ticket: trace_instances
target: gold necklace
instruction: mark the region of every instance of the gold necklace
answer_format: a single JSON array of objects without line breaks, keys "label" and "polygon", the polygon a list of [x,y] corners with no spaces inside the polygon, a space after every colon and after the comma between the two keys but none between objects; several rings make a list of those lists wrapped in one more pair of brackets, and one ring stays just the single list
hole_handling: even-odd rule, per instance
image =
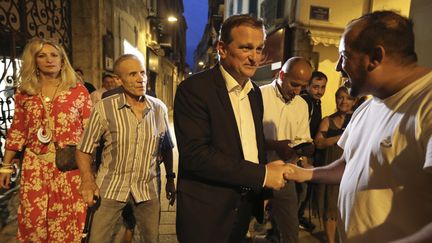
[{"label": "gold necklace", "polygon": [[59,82],[56,87],[53,97],[51,98],[48,96],[43,95],[44,99],[45,102],[49,102],[55,98],[59,87],[60,86],[60,82]]}]

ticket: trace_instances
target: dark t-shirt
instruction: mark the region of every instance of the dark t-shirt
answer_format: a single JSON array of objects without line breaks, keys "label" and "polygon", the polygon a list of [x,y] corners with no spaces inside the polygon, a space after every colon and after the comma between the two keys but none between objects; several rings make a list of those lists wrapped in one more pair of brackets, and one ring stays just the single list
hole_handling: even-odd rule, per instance
[{"label": "dark t-shirt", "polygon": [[90,94],[96,90],[96,89],[92,84],[88,82],[84,82],[84,86],[85,86],[89,93]]},{"label": "dark t-shirt", "polygon": [[302,93],[301,96],[306,102],[308,104],[309,118],[309,122],[310,132],[312,139],[314,139],[318,131],[320,123],[322,119],[321,102],[320,100],[315,99],[310,95],[307,93]]}]

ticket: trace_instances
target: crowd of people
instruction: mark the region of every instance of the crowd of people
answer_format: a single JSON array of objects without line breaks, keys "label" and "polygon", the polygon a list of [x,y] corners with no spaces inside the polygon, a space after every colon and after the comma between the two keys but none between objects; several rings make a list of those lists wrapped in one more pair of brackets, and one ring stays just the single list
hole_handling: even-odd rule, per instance
[{"label": "crowd of people", "polygon": [[[96,89],[82,79],[82,69],[73,69],[63,48],[55,42],[40,38],[31,39],[24,49],[15,100],[14,118],[7,135],[4,157],[0,169],[0,186],[6,189],[17,166],[21,167],[20,205],[18,211],[18,240],[24,242],[81,242],[83,237],[92,242],[111,242],[123,219],[127,227],[127,242],[135,230],[135,242],[158,242],[161,192],[160,163],[164,164],[167,179],[166,196],[172,206],[177,201],[176,233],[180,243],[224,242],[237,243],[244,242],[252,216],[263,223],[264,210],[268,210],[272,227],[266,238],[272,242],[298,242],[299,226],[311,230],[315,226],[304,217],[305,205],[310,205],[323,222],[327,242],[350,242],[432,242],[432,236],[432,124],[432,71],[418,65],[414,45],[413,25],[410,20],[392,11],[378,11],[362,16],[348,24],[341,39],[336,70],[349,80],[335,92],[336,112],[323,118],[321,104],[328,80],[325,74],[316,70],[305,57],[292,57],[285,61],[272,83],[258,87],[251,79],[262,60],[266,37],[263,21],[248,15],[233,15],[222,23],[217,48],[219,61],[216,66],[187,78],[178,86],[174,104],[174,124],[179,154],[177,189],[174,183],[173,152],[174,145],[168,124],[168,109],[162,101],[147,94],[147,75],[145,65],[135,55],[123,54],[114,62],[113,72],[103,74],[102,88]],[[66,158],[62,151],[73,146],[75,166],[65,169],[58,164]],[[19,165],[15,165],[18,152],[23,154]],[[91,217],[90,232],[83,229]],[[362,103],[358,97],[367,95],[371,97]]]}]

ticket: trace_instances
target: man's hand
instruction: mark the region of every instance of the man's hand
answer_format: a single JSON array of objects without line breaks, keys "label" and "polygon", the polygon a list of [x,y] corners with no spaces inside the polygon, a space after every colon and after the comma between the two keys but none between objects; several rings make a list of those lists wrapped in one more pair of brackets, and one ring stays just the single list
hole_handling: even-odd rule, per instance
[{"label": "man's hand", "polygon": [[175,186],[174,179],[169,178],[168,180],[167,178],[166,188],[165,186],[166,193],[166,197],[169,202],[169,205],[172,206],[174,205],[176,198],[176,190]]},{"label": "man's hand", "polygon": [[266,166],[267,174],[265,182],[265,186],[272,189],[279,190],[284,186],[286,182],[284,176],[285,173],[293,173],[292,169],[287,164],[280,160],[279,160],[268,163]]},{"label": "man's hand", "polygon": [[296,165],[291,164],[287,164],[287,166],[290,168],[284,174],[284,178],[287,180],[293,180],[299,182],[310,181],[312,178],[312,169],[305,169],[300,167]]},{"label": "man's hand", "polygon": [[271,146],[273,149],[277,154],[281,160],[287,161],[292,160],[297,157],[296,151],[289,146],[289,144],[292,142],[289,140],[282,140],[280,141],[272,141],[272,146]]},{"label": "man's hand", "polygon": [[92,206],[97,202],[94,200],[94,196],[99,197],[100,197],[100,194],[99,189],[95,182],[94,178],[91,174],[91,176],[82,177],[81,182],[80,188],[79,189],[80,193],[83,198],[84,202],[90,207]]},{"label": "man's hand", "polygon": [[299,156],[312,157],[314,154],[315,150],[315,146],[313,143],[309,142],[304,142],[306,143],[302,143],[295,146],[292,148],[297,152],[295,153]]}]

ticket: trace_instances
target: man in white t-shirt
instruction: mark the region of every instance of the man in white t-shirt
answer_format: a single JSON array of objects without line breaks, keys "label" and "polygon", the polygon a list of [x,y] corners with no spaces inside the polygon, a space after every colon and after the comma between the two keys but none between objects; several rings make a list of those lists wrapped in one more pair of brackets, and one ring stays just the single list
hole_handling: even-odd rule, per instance
[{"label": "man in white t-shirt", "polygon": [[[266,143],[267,157],[268,161],[271,161],[280,159],[289,162],[296,162],[298,156],[292,147],[302,142],[311,140],[309,128],[309,121],[308,106],[305,100],[299,96],[301,89],[308,85],[310,79],[312,74],[312,68],[308,60],[302,57],[293,57],[286,61],[279,73],[278,78],[271,83],[260,87],[262,94],[264,107],[263,126]],[[273,191],[273,197],[270,201],[271,206],[271,210],[270,214],[274,232],[278,242],[289,243],[294,243],[298,242],[298,232],[299,224],[297,212],[298,212],[298,202],[294,182],[290,181],[279,191]]]},{"label": "man in white t-shirt", "polygon": [[340,43],[340,57],[336,69],[348,76],[351,95],[356,96],[371,94],[372,98],[361,105],[354,114],[350,123],[338,143],[344,150],[342,157],[326,167],[303,169],[292,166],[292,173],[285,174],[286,178],[300,181],[309,180],[321,183],[340,183],[339,203],[340,219],[339,229],[342,242],[432,242],[432,73],[430,69],[418,66],[416,54],[414,50],[414,36],[411,21],[391,11],[379,11],[364,16],[351,22],[346,29]]}]

